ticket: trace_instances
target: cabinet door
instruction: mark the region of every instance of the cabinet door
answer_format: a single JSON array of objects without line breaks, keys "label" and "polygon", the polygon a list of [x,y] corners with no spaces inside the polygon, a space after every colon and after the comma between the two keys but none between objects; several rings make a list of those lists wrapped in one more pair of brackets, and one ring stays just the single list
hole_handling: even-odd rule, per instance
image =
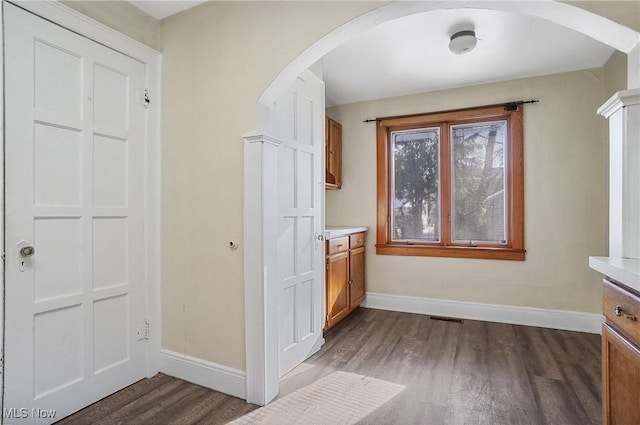
[{"label": "cabinet door", "polygon": [[329,173],[335,177],[335,185],[332,185],[333,188],[341,188],[341,175],[342,157],[341,153],[342,149],[342,126],[337,122],[327,117],[327,148],[326,167]]},{"label": "cabinet door", "polygon": [[603,404],[603,425],[640,425],[640,409],[638,405],[640,401],[640,349],[622,336],[612,328],[604,323],[602,333],[602,369],[603,379],[602,386],[603,392],[602,396]]},{"label": "cabinet door", "polygon": [[327,301],[326,305],[327,311],[327,319],[326,328],[331,327],[346,315],[349,311],[348,289],[349,269],[349,253],[345,252],[327,257],[327,278],[326,293]]},{"label": "cabinet door", "polygon": [[364,300],[365,294],[365,248],[361,247],[353,250],[350,253],[350,273],[349,288],[350,298],[349,296],[350,310],[356,307]]}]

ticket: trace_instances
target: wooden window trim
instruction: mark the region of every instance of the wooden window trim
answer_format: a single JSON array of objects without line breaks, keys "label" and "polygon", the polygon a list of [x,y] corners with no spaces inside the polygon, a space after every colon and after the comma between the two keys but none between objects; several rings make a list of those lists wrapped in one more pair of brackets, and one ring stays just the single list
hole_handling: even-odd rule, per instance
[{"label": "wooden window trim", "polygon": [[[442,112],[413,116],[383,119],[377,122],[377,228],[376,253],[380,255],[423,256],[512,260],[525,261],[524,236],[524,172],[522,106],[513,111],[506,111],[503,105],[461,110]],[[459,124],[492,119],[506,119],[508,135],[507,139],[509,146],[505,172],[507,177],[507,242],[503,245],[482,245],[470,247],[463,244],[451,242],[451,227],[447,219],[451,211],[451,198],[450,178],[441,178],[441,218],[441,239],[440,243],[406,242],[395,242],[391,240],[391,192],[390,135],[391,131],[406,130],[436,125],[441,126],[440,171],[441,176],[450,176],[450,157],[449,128],[451,124]]]}]

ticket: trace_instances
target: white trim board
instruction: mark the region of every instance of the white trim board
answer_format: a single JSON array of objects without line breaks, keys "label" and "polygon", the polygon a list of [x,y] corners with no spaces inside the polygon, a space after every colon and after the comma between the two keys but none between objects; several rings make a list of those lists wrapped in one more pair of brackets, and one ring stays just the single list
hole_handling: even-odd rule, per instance
[{"label": "white trim board", "polygon": [[489,304],[405,296],[392,295],[367,292],[365,301],[361,306],[367,308],[450,317],[464,319],[523,325],[600,334],[603,316],[598,314],[537,308]]},{"label": "white trim board", "polygon": [[246,400],[246,377],[245,372],[222,365],[164,349],[160,353],[160,372],[196,384],[227,394]]},{"label": "white trim board", "polygon": [[[5,253],[4,218],[5,211],[4,202],[4,161],[4,147],[5,143],[4,136],[4,27],[4,6],[0,3],[0,56],[2,59],[2,66],[0,66],[0,141],[2,148],[0,151],[0,224],[0,245]],[[4,260],[0,264],[0,359],[4,359],[4,319],[5,315],[4,292],[5,287],[4,276]],[[4,409],[4,365],[0,365],[0,409]]]},{"label": "white trim board", "polygon": [[154,49],[91,18],[55,0],[28,1],[6,0],[14,5],[46,19],[83,36],[120,52],[146,64],[153,63],[160,53]]}]

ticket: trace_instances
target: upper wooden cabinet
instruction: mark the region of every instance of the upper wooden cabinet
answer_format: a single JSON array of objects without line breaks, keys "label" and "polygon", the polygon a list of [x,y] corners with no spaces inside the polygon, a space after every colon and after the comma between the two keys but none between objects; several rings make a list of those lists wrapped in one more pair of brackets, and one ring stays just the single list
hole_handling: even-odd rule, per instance
[{"label": "upper wooden cabinet", "polygon": [[341,179],[342,157],[342,128],[341,124],[326,116],[326,129],[325,133],[326,145],[326,189],[340,189],[342,184]]}]

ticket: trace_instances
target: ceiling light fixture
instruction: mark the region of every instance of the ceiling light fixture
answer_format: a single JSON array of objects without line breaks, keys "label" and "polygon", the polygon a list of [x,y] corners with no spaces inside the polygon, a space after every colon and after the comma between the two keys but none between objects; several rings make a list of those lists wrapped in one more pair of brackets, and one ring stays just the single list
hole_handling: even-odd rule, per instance
[{"label": "ceiling light fixture", "polygon": [[475,31],[471,30],[462,30],[464,31],[459,31],[450,36],[449,49],[452,53],[459,54],[464,54],[469,52],[475,48],[477,41]]}]

